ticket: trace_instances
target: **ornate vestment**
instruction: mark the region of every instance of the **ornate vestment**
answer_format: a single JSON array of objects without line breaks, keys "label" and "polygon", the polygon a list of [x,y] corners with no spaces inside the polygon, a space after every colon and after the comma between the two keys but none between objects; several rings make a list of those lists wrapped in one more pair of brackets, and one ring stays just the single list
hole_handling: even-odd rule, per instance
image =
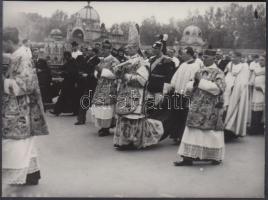
[{"label": "ornate vestment", "polygon": [[8,139],[23,139],[27,138],[31,136],[42,135],[47,135],[48,131],[47,124],[45,119],[42,100],[37,77],[36,70],[33,68],[31,60],[19,49],[11,55],[11,62],[9,68],[7,72],[7,79],[4,80],[4,89],[5,91],[3,97],[2,118],[3,122],[2,133],[3,138]]},{"label": "ornate vestment", "polygon": [[199,77],[200,81],[197,87],[193,87],[193,81],[188,82],[186,86],[186,91],[192,92],[192,100],[187,120],[187,124],[185,128],[180,146],[178,152],[179,155],[194,158],[194,159],[222,161],[224,157],[225,147],[224,140],[223,125],[221,113],[222,109],[222,102],[218,100],[222,95],[225,89],[224,76],[223,72],[214,64],[213,65],[200,70],[195,74],[196,78]]},{"label": "ornate vestment", "polygon": [[[192,93],[192,99],[190,107],[186,124],[188,127],[192,127],[207,130],[223,130],[222,113],[223,115],[223,92],[225,89],[225,85],[224,74],[216,65],[211,67],[207,67],[200,70],[195,74],[195,77],[201,77],[200,86],[194,89]],[[203,87],[207,88],[211,86],[210,90],[217,86],[221,90],[220,94],[216,95],[212,94],[205,90],[203,90]]]},{"label": "ornate vestment", "polygon": [[[115,79],[115,75],[113,78],[113,67],[120,63],[119,62],[116,58],[111,55],[108,56],[101,60],[97,67],[98,68],[102,71],[98,81],[94,96],[93,95],[93,100],[92,100],[94,105],[99,106],[111,105],[116,103],[117,85],[117,80]],[[104,75],[106,72],[110,73],[112,77],[107,77]]]},{"label": "ornate vestment", "polygon": [[[114,138],[114,144],[117,146],[122,146],[131,144],[138,148],[142,148],[153,145],[153,144],[157,144],[160,138],[163,133],[163,130],[161,122],[154,120],[145,118],[144,102],[144,98],[146,83],[148,79],[149,75],[149,70],[146,63],[144,59],[137,54],[129,58],[129,64],[115,69],[115,73],[120,80],[121,80],[118,92],[117,104],[116,108],[116,112],[118,116]],[[131,77],[129,81],[124,80],[125,74]]]},{"label": "ornate vestment", "polygon": [[[144,103],[145,85],[149,75],[149,70],[143,58],[136,54],[130,58],[131,64],[126,65],[122,67],[115,69],[117,75],[120,79],[120,83],[118,93],[117,99],[116,114],[124,115],[124,117],[137,118],[144,117]],[[130,81],[126,81],[123,77],[126,73],[131,76],[135,76],[135,79]]]}]

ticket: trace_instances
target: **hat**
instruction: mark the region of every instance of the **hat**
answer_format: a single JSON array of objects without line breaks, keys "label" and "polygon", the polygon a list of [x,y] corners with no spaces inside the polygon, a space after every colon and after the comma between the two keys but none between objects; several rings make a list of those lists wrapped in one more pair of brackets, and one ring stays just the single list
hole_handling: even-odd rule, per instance
[{"label": "hat", "polygon": [[78,43],[75,41],[74,41],[70,44],[74,47],[75,46],[78,46]]},{"label": "hat", "polygon": [[153,46],[151,47],[156,48],[161,48],[163,44],[161,43],[163,42],[157,41],[153,44]]},{"label": "hat", "polygon": [[218,51],[213,50],[209,49],[206,50],[205,49],[203,55],[206,56],[215,56],[216,55]]},{"label": "hat", "polygon": [[138,24],[132,23],[131,23],[129,27],[128,41],[128,45],[131,46],[136,46],[140,47],[140,41],[139,28]]}]

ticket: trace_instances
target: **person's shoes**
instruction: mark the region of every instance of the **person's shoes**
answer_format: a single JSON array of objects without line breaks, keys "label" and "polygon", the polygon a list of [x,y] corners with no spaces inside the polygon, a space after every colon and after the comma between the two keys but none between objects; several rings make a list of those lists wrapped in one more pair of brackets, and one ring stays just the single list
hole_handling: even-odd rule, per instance
[{"label": "person's shoes", "polygon": [[193,162],[190,160],[185,160],[181,161],[177,161],[173,162],[174,166],[189,166],[193,165]]},{"label": "person's shoes", "polygon": [[213,165],[217,165],[221,164],[221,161],[212,160],[211,163]]},{"label": "person's shoes", "polygon": [[39,180],[34,181],[32,180],[30,181],[25,181],[27,182],[23,185],[38,185],[39,184]]},{"label": "person's shoes", "polygon": [[56,116],[60,116],[58,115],[60,114],[53,111],[50,111],[48,112]]},{"label": "person's shoes", "polygon": [[122,146],[115,144],[114,143],[114,147],[118,150],[120,151],[129,150],[136,150],[137,148],[133,145],[132,144],[126,145],[120,145]]},{"label": "person's shoes", "polygon": [[98,133],[99,137],[102,137],[110,135],[109,129],[100,129]]},{"label": "person's shoes", "polygon": [[86,123],[81,122],[77,122],[73,125],[84,125]]},{"label": "person's shoes", "polygon": [[175,145],[179,145],[181,143],[180,139],[176,138],[178,139],[173,139],[173,144]]},{"label": "person's shoes", "polygon": [[169,136],[169,133],[165,132],[164,133],[161,137],[159,141],[161,141],[165,139]]}]

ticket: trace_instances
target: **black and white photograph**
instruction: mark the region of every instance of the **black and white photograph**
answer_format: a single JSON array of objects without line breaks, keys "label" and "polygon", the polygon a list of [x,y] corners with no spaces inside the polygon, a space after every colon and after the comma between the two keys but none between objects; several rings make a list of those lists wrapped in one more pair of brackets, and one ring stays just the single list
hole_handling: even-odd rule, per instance
[{"label": "black and white photograph", "polygon": [[102,198],[162,198],[166,199],[187,198],[265,198],[265,90],[266,50],[266,1],[230,2],[209,2],[98,1],[2,1],[2,92],[1,96],[2,110],[2,197],[65,197]]}]

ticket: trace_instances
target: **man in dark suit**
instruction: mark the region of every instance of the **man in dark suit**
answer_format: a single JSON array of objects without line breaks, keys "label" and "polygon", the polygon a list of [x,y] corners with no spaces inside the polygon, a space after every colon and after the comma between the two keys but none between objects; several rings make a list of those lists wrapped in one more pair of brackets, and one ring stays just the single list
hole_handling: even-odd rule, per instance
[{"label": "man in dark suit", "polygon": [[[95,67],[99,64],[100,60],[98,56],[99,52],[99,49],[95,48],[91,49],[88,49],[88,57],[85,64],[85,69],[83,75],[84,78],[86,83],[86,86],[84,90],[83,94],[80,98],[79,102],[80,104],[78,113],[77,122],[76,121],[75,125],[80,125],[85,124],[86,120],[86,113],[88,109],[91,105],[91,103],[95,90],[97,84],[97,80],[94,75]],[[88,97],[86,98],[82,98],[86,96]]]}]

